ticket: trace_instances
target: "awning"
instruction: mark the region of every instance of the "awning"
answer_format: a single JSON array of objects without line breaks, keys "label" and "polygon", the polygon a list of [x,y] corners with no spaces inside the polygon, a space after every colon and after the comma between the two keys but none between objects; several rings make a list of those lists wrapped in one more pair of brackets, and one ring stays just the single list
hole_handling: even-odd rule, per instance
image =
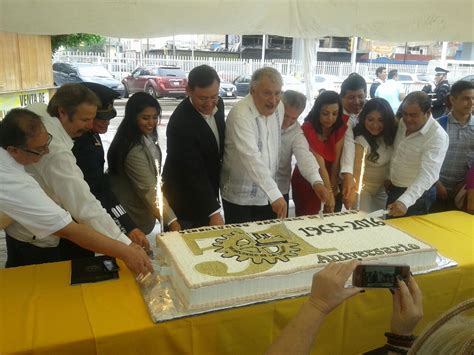
[{"label": "awning", "polygon": [[473,19],[473,0],[280,0],[59,0],[0,0],[0,31],[30,34],[63,34],[83,32],[115,37],[134,38],[148,38],[182,34],[268,34],[304,38],[311,38],[327,36],[354,36],[389,41],[421,41],[426,40],[474,42]]}]

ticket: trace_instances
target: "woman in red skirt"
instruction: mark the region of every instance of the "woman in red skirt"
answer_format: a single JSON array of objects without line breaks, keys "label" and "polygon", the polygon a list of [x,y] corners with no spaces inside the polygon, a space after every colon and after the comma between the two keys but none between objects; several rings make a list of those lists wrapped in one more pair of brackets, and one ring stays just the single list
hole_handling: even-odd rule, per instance
[{"label": "woman in red skirt", "polygon": [[[335,198],[339,192],[338,183],[339,164],[347,123],[343,118],[343,112],[342,103],[338,93],[331,91],[324,91],[318,97],[315,102],[313,107],[306,118],[302,128],[311,150],[317,160],[320,167],[320,174],[323,180],[325,186],[330,192],[329,201],[325,204],[324,211],[327,213],[334,212],[335,202]],[[292,190],[296,216],[309,215],[318,213],[321,207],[321,202],[313,190],[310,184],[302,176],[296,166],[292,178]]]}]

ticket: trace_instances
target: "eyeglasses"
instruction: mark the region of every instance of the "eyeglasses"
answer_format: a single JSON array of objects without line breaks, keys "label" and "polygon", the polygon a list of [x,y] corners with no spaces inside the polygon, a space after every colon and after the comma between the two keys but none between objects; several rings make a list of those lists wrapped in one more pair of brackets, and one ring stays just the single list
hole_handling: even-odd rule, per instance
[{"label": "eyeglasses", "polygon": [[216,95],[214,96],[205,97],[207,96],[199,96],[195,98],[202,103],[215,102],[217,102],[219,98],[219,95]]},{"label": "eyeglasses", "polygon": [[49,132],[48,135],[48,139],[47,143],[43,146],[36,150],[31,150],[20,147],[18,148],[24,151],[34,155],[41,156],[47,153],[48,148],[53,138],[53,137]]}]

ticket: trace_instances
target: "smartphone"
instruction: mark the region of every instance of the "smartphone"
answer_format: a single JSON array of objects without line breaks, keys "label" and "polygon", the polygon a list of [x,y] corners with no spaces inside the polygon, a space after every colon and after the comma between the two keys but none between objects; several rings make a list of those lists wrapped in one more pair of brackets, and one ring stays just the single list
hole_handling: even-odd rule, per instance
[{"label": "smartphone", "polygon": [[403,280],[407,279],[410,273],[410,266],[405,264],[362,264],[357,266],[353,273],[352,283],[354,287],[375,288],[398,288],[397,277],[400,276]]},{"label": "smartphone", "polygon": [[115,258],[110,258],[112,259],[107,259],[103,260],[103,262],[104,268],[106,272],[115,272],[119,270],[119,267],[116,262]]}]

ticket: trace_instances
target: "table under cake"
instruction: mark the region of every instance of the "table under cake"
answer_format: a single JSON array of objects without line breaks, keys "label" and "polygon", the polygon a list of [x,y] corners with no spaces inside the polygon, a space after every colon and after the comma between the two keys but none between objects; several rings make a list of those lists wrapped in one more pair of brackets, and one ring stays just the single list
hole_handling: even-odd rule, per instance
[{"label": "table under cake", "polygon": [[[101,283],[70,286],[70,262],[63,262],[0,270],[0,353],[115,354],[262,354],[299,308],[305,297],[277,301],[221,311],[154,324],[133,276],[121,262],[120,279]],[[421,329],[428,323],[452,306],[474,296],[474,217],[461,212],[447,212],[436,214],[392,220],[389,223],[436,247],[441,254],[457,262],[457,267],[415,277],[424,295],[425,316],[417,329]],[[391,309],[391,294],[386,290],[370,290],[347,301],[329,316],[321,329],[313,350],[313,354],[356,354],[381,346],[385,341],[383,334],[389,324]]]}]

